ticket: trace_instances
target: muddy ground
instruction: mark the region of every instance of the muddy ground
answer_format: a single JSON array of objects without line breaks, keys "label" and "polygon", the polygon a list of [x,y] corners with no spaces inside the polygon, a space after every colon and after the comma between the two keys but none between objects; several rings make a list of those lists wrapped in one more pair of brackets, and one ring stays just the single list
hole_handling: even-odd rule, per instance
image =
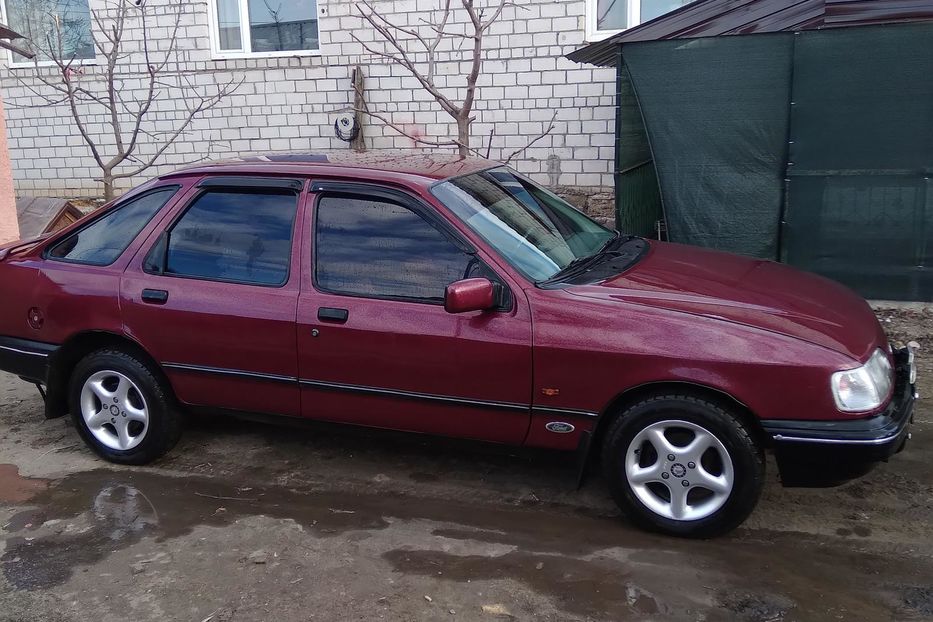
[{"label": "muddy ground", "polygon": [[[196,420],[174,452],[151,468],[118,468],[98,460],[81,444],[67,419],[44,421],[35,388],[0,373],[0,620],[84,621],[399,620],[910,620],[933,619],[933,405],[921,400],[910,448],[856,483],[827,490],[781,489],[772,462],[763,499],[750,520],[732,535],[712,541],[685,541],[641,533],[619,516],[597,475],[576,492],[571,458],[550,454],[513,455],[481,446],[349,430],[286,428],[222,419]],[[933,313],[880,311],[885,326],[894,338],[915,339],[922,345],[920,393],[933,395]]]}]

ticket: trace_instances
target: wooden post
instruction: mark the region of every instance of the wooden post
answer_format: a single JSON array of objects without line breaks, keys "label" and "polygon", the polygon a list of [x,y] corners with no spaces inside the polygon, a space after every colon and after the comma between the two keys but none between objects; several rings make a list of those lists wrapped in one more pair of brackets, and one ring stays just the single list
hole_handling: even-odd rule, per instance
[{"label": "wooden post", "polygon": [[366,150],[363,130],[363,115],[358,111],[365,110],[364,87],[362,70],[360,66],[356,66],[353,71],[351,80],[352,79],[354,94],[354,103],[353,108],[355,111],[356,124],[359,129],[356,137],[352,140],[350,145],[353,150],[357,152],[363,152]]}]

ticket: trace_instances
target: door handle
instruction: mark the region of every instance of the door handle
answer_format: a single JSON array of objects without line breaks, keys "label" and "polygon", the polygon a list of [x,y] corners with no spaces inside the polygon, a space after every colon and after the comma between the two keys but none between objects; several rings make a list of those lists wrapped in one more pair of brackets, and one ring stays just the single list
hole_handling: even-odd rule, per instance
[{"label": "door handle", "polygon": [[318,319],[321,321],[337,323],[345,323],[348,318],[348,309],[321,307],[318,311]]},{"label": "door handle", "polygon": [[150,289],[143,289],[141,298],[144,303],[153,304],[165,304],[168,299],[168,292],[164,290]]}]

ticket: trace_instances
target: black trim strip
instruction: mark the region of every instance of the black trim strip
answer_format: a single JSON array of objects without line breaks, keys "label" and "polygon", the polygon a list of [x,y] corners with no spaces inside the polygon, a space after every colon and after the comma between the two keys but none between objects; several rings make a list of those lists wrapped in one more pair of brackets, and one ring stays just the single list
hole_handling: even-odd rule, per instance
[{"label": "black trim strip", "polygon": [[47,382],[50,356],[56,352],[59,346],[52,344],[19,338],[0,336],[0,370],[5,371],[37,383],[43,384]]},{"label": "black trim strip", "polygon": [[43,357],[48,357],[50,354],[43,352],[39,352],[29,351],[7,346],[0,345],[0,349],[20,354],[32,356]]},{"label": "black trim strip", "polygon": [[335,391],[370,394],[411,399],[458,404],[468,406],[484,407],[515,411],[526,411],[530,410],[530,405],[517,403],[480,400],[406,391],[377,388],[357,385],[300,379],[300,385]]},{"label": "black trim strip", "polygon": [[237,188],[260,189],[274,189],[300,193],[304,186],[303,179],[283,177],[239,176],[214,176],[205,178],[198,183],[196,187],[207,188]]},{"label": "black trim strip", "polygon": [[223,368],[174,363],[162,363],[163,368],[181,371],[187,371],[237,377],[254,380],[265,380],[274,382],[287,383],[293,384],[298,382],[297,377],[256,372],[252,372]]},{"label": "black trim strip", "polygon": [[46,357],[55,352],[59,347],[59,345],[19,338],[0,336],[0,349],[26,355]]},{"label": "black trim strip", "polygon": [[[386,396],[468,406],[491,408],[514,411],[529,411],[530,406],[518,403],[490,401],[380,388],[349,384],[300,379],[290,376],[195,365],[168,362],[161,365],[165,368],[171,370],[222,375],[252,380],[263,380],[284,383],[297,383],[302,386],[335,391]],[[566,414],[594,414],[583,411],[560,411]]]},{"label": "black trim strip", "polygon": [[599,413],[583,410],[534,406],[533,411],[537,413],[541,413],[571,416],[578,416],[594,418],[599,417]]}]

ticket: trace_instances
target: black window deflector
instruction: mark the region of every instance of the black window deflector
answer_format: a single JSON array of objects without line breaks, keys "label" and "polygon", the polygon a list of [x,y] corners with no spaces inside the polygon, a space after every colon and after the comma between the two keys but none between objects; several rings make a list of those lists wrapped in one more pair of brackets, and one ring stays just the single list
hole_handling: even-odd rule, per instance
[{"label": "black window deflector", "polygon": [[297,192],[301,191],[304,185],[304,181],[300,179],[288,178],[251,177],[237,176],[217,176],[204,179],[197,184],[198,187],[207,188],[245,188],[262,189],[277,189]]},{"label": "black window deflector", "polygon": [[365,182],[351,182],[311,181],[310,192],[315,193],[383,201],[398,205],[418,215],[436,229],[461,251],[469,255],[475,255],[477,251],[473,246],[466,241],[442,218],[432,209],[426,208],[422,201],[403,191]]}]

